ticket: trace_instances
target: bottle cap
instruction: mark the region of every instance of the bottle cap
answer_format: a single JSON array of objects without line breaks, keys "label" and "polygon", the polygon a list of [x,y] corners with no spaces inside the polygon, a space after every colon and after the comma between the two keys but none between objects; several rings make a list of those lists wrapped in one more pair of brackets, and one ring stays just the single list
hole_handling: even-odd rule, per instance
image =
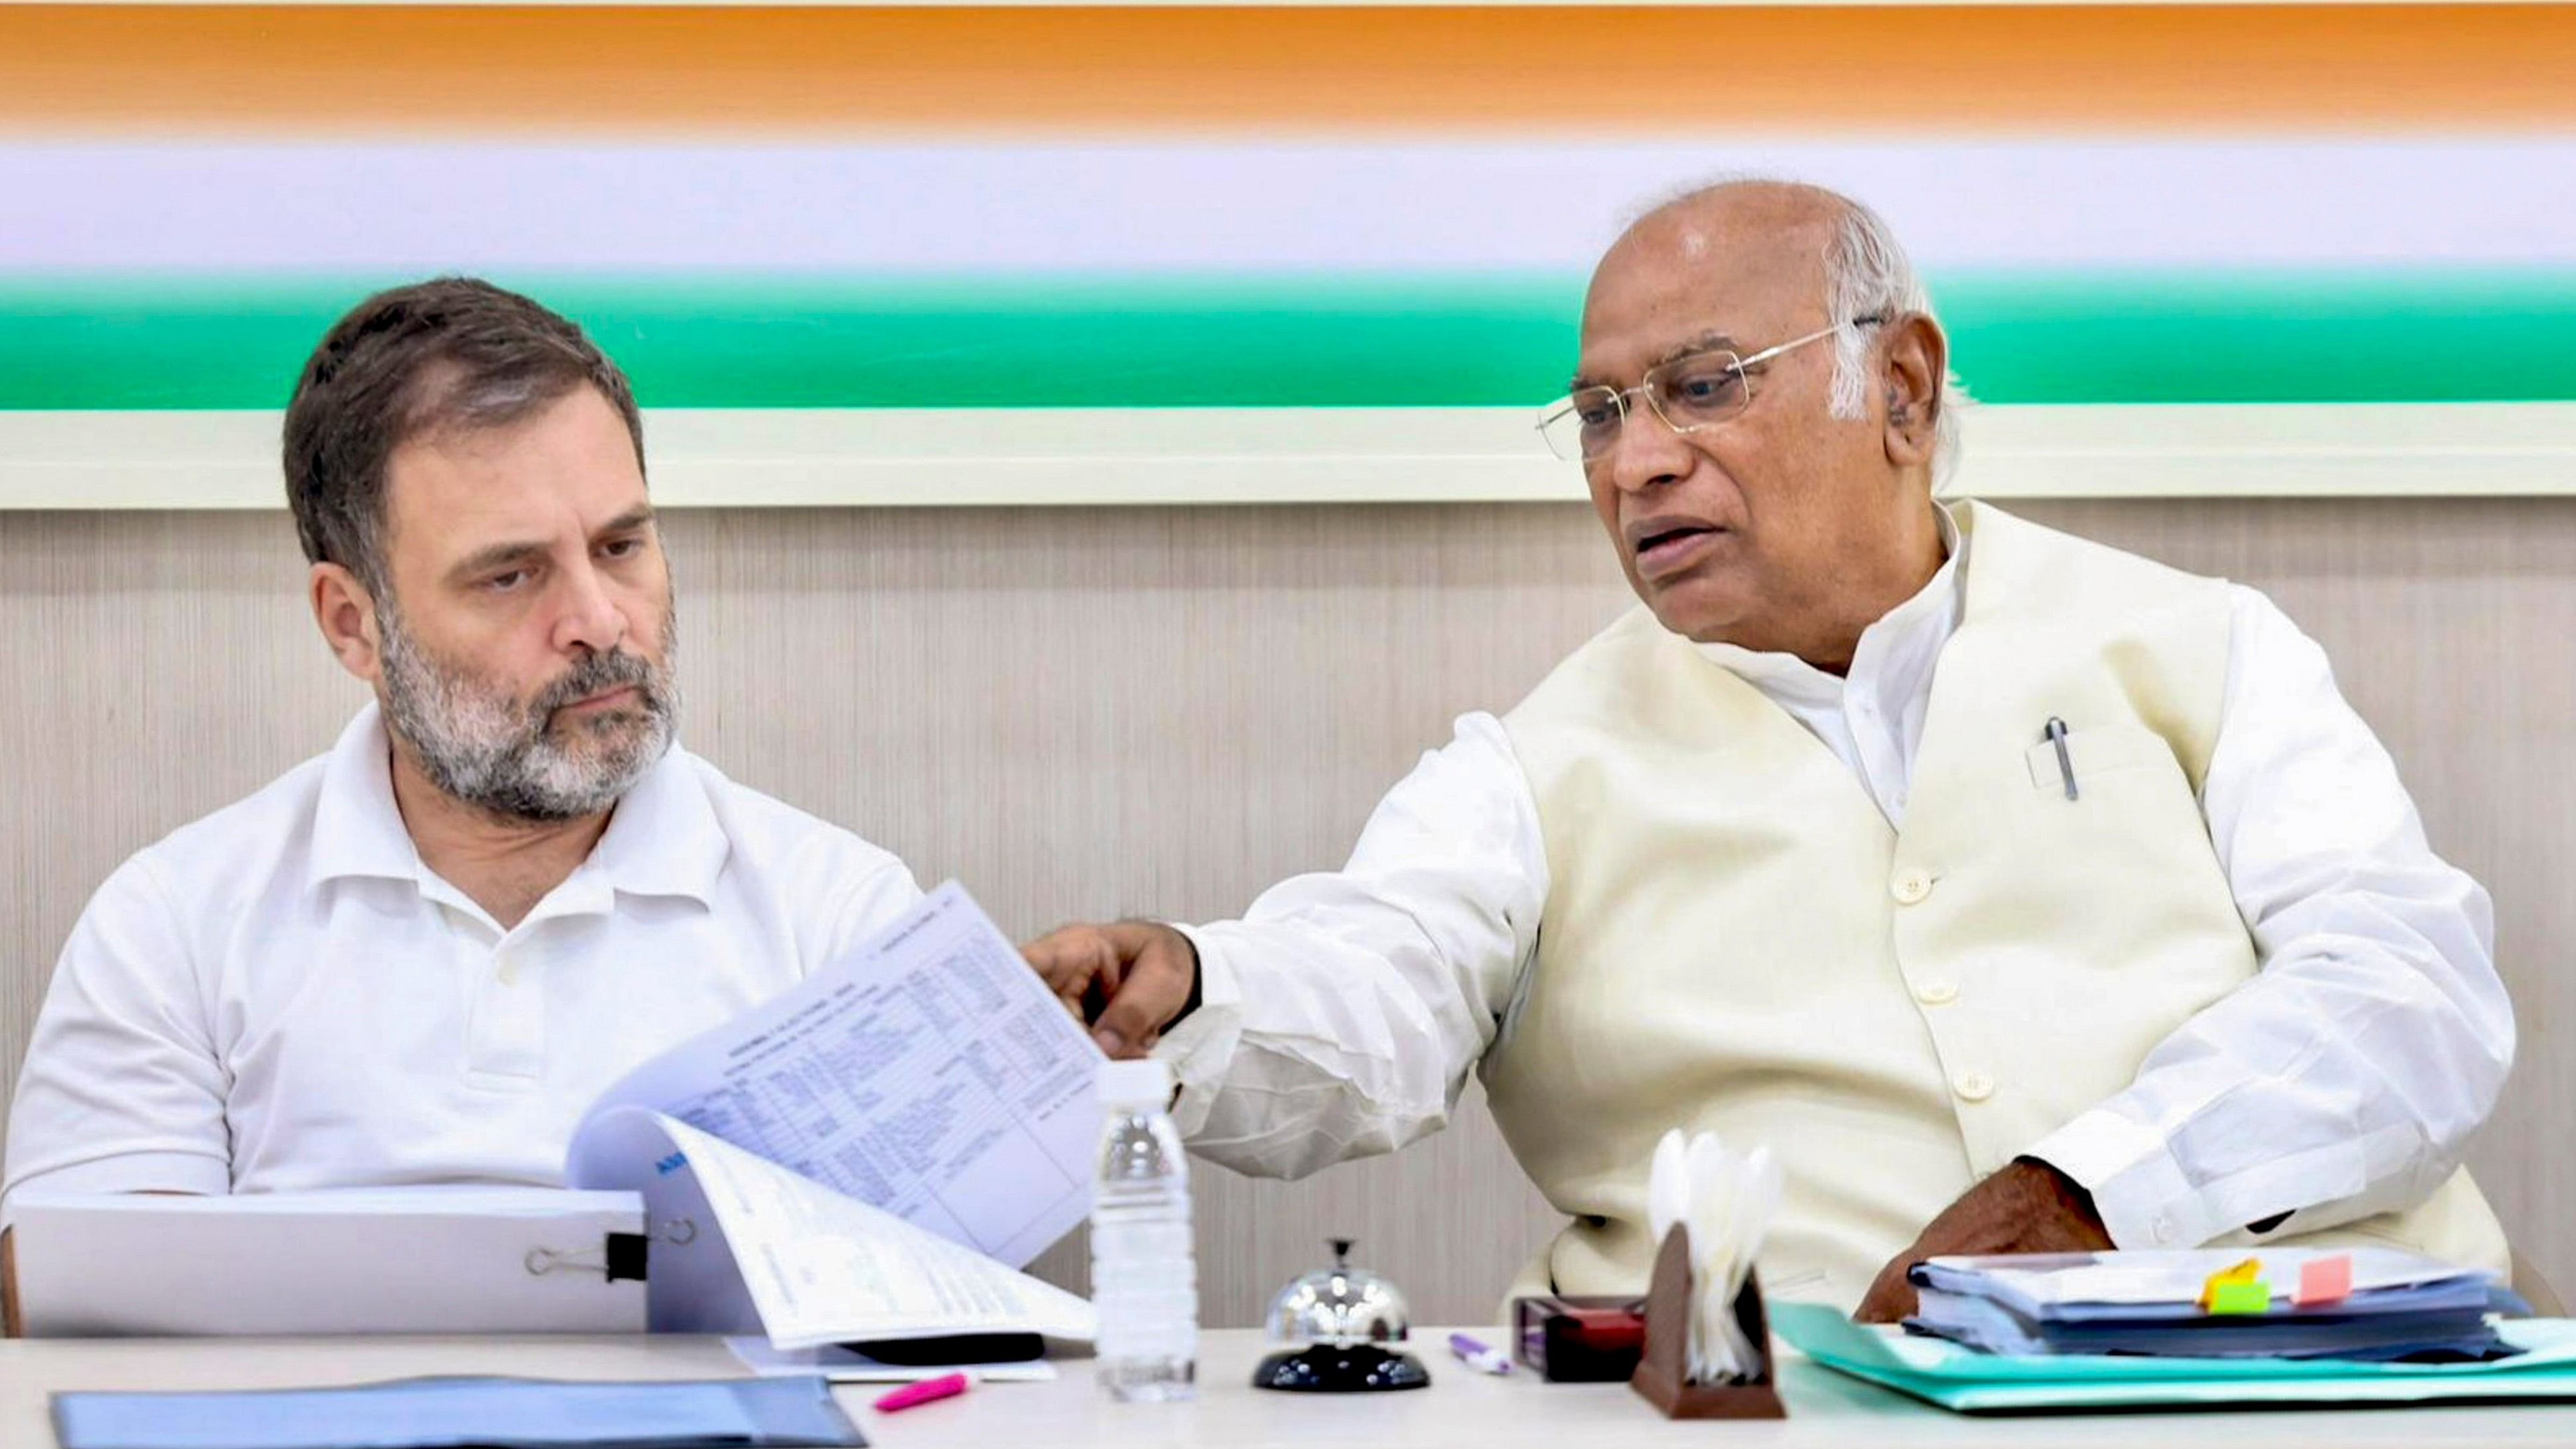
[{"label": "bottle cap", "polygon": [[1101,1100],[1104,1106],[1149,1106],[1159,1110],[1168,1106],[1173,1090],[1173,1081],[1169,1066],[1157,1058],[1106,1061],[1100,1069],[1098,1081]]}]

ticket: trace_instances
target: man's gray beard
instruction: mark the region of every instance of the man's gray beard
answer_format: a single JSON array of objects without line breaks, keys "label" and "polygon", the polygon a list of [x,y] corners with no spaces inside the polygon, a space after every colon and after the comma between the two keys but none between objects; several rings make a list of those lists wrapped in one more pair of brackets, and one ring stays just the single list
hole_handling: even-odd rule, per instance
[{"label": "man's gray beard", "polygon": [[[670,655],[677,650],[671,611],[663,619],[666,659],[658,665],[623,649],[588,656],[525,705],[425,652],[389,601],[379,614],[383,646],[382,692],[389,729],[409,745],[425,777],[443,794],[501,817],[534,822],[559,822],[598,813],[610,807],[662,758],[675,738],[680,699]],[[620,685],[636,687],[637,703],[596,718],[566,722],[570,747],[548,728],[557,709]]]}]

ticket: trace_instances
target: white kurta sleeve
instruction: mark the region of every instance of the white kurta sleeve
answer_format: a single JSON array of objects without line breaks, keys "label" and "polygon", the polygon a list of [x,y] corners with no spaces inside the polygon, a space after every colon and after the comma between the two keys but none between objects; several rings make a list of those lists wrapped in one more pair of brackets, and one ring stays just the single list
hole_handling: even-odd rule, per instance
[{"label": "white kurta sleeve", "polygon": [[1237,1170],[1264,1176],[1299,1176],[1347,1158],[1390,1151],[1444,1126],[1470,1068],[1489,1045],[1534,947],[1549,880],[1535,803],[1499,720],[1480,712],[1459,718],[1452,742],[1425,757],[1379,804],[1343,870],[1295,877],[1264,893],[1241,920],[1186,928],[1200,955],[1202,1002],[1157,1047],[1182,1085],[1174,1116],[1196,1152]]},{"label": "white kurta sleeve", "polygon": [[2091,1190],[2111,1237],[2122,1247],[2192,1246],[2257,1224],[2273,1234],[2306,1231],[2421,1202],[2455,1169],[2467,1138],[2493,1108],[2515,1053],[2512,1009],[2493,965],[2491,901],[2477,882],[2434,855],[2390,757],[2338,691],[2324,653],[2260,593],[2237,589],[2221,730],[2204,783],[2203,808],[2214,846],[2259,953],[2259,975],[2188,1021],[2149,1054],[2132,1084],[2030,1149]]},{"label": "white kurta sleeve", "polygon": [[65,945],[40,1012],[10,1111],[5,1190],[31,1186],[89,1192],[156,1191],[222,1195],[230,1190],[230,1139],[225,1113],[225,1076],[210,1036],[204,1003],[180,920],[146,857],[128,860],[95,894]]}]

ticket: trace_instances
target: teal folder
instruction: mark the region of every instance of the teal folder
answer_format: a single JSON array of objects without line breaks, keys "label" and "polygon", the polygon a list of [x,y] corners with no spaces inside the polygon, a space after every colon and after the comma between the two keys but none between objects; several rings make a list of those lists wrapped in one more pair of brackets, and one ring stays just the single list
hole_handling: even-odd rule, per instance
[{"label": "teal folder", "polygon": [[56,1432],[62,1449],[478,1449],[749,1449],[865,1445],[818,1376],[683,1382],[608,1383],[460,1377],[407,1380],[336,1389],[212,1392],[75,1392],[52,1397]]},{"label": "teal folder", "polygon": [[2117,1409],[2164,1409],[2245,1405],[2576,1401],[2576,1319],[2508,1319],[2497,1325],[2504,1340],[2526,1352],[2503,1360],[2448,1364],[2398,1364],[2327,1360],[2211,1359],[2128,1356],[2008,1356],[1985,1354],[1954,1343],[1856,1324],[1840,1311],[1818,1303],[1778,1302],[1768,1307],[1773,1331],[1816,1363],[1955,1411],[1974,1413]]}]

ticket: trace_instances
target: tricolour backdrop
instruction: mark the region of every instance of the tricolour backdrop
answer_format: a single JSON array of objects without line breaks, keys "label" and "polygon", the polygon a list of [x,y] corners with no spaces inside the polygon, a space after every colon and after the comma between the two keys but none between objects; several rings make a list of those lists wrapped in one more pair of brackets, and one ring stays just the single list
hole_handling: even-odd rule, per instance
[{"label": "tricolour backdrop", "polygon": [[655,419],[656,482],[671,502],[951,502],[1563,497],[1577,485],[1529,430],[1536,405],[1563,387],[1588,266],[1633,212],[1691,182],[1734,172],[1812,178],[1885,211],[1927,268],[1977,409],[1963,487],[1992,494],[2557,491],[2576,468],[2576,10],[2541,5],[941,7],[0,6],[0,502],[49,506],[271,505],[275,415],[318,332],[369,289],[435,272],[482,272],[575,313],[630,370]]}]

